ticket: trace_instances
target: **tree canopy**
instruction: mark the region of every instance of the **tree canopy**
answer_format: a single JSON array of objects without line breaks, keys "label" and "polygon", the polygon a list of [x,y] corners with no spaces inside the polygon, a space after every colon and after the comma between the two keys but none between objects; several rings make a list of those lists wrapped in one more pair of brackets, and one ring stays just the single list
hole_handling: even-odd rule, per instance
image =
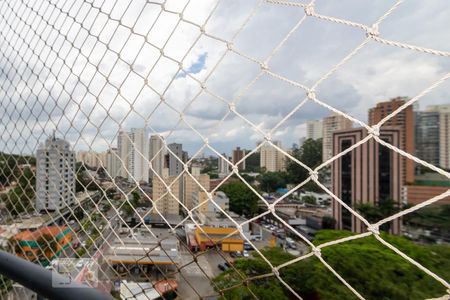
[{"label": "tree canopy", "polygon": [[6,194],[2,194],[1,200],[6,203],[6,206],[8,210],[12,215],[16,215],[23,212],[29,212],[33,211],[33,202],[35,195],[35,173],[28,168],[26,168],[20,173],[16,173],[19,175],[16,175],[17,185],[13,188]]},{"label": "tree canopy", "polygon": [[[309,167],[314,168],[318,166],[322,163],[322,139],[312,140],[314,139],[307,139],[300,148],[294,145],[292,155],[294,157]],[[289,178],[289,182],[298,184],[308,178],[309,174],[308,170],[303,167],[294,161],[290,160],[287,165],[287,171]]]},{"label": "tree canopy", "polygon": [[36,159],[34,157],[30,156],[17,155],[0,152],[0,184],[6,186],[10,185],[12,181],[16,181],[20,174],[20,170],[19,172],[18,166],[22,164],[29,164],[35,167],[36,163]]},{"label": "tree canopy", "polygon": [[260,187],[263,191],[271,193],[271,192],[275,192],[278,188],[285,188],[287,182],[286,177],[287,177],[286,173],[280,172],[266,172],[262,174],[261,174],[258,179],[260,183]]},{"label": "tree canopy", "polygon": [[[372,236],[322,248],[322,256],[327,263],[366,299],[424,299],[438,297],[446,294],[445,287],[437,281],[383,245]],[[312,257],[287,266],[279,270],[281,276],[286,283],[304,299],[357,299],[317,258]],[[220,290],[234,286],[237,287],[224,291],[224,296],[228,299],[253,299],[249,289],[260,299],[290,299],[294,296],[273,276],[252,280],[246,285],[238,285],[242,280],[234,270],[230,269],[214,279]],[[382,237],[397,248],[446,280],[450,280],[450,252],[448,246],[438,245],[421,246],[398,236],[393,236],[382,233]],[[243,276],[252,277],[264,274],[270,274],[271,270],[267,263],[256,254],[254,259],[243,259],[235,261],[235,267]],[[263,255],[276,266],[296,258],[285,252],[280,248],[276,247],[263,250]],[[352,235],[352,233],[346,231],[322,230],[316,234],[315,245]]]},{"label": "tree canopy", "polygon": [[[362,215],[365,218],[371,223],[375,223],[380,220],[390,216],[399,211],[399,206],[394,200],[390,199],[380,199],[376,204],[366,203],[357,205],[356,208]],[[381,226],[380,229],[387,231],[389,230],[389,224],[387,223]]]},{"label": "tree canopy", "polygon": [[257,152],[250,154],[245,161],[246,166],[245,171],[248,172],[260,172],[260,154]]},{"label": "tree canopy", "polygon": [[307,195],[302,197],[303,202],[307,204],[315,205],[317,204],[317,200],[314,196],[310,195]]},{"label": "tree canopy", "polygon": [[230,210],[240,215],[244,215],[249,216],[255,214],[258,210],[257,202],[258,198],[256,194],[246,185],[242,182],[238,181],[233,181],[220,186],[219,190],[224,192],[228,196],[230,200]]}]

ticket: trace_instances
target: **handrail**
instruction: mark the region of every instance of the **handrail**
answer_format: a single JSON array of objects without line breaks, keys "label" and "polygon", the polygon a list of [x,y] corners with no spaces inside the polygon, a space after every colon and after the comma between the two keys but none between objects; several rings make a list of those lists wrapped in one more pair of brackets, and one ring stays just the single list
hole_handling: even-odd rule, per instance
[{"label": "handrail", "polygon": [[[80,283],[71,281],[68,277],[62,275],[56,272],[53,272],[33,263],[6,252],[0,250],[0,274],[7,277],[12,280],[19,283],[25,287],[48,299],[55,299],[76,300],[80,299],[99,300],[109,300],[114,299],[111,295],[102,293],[95,289]],[[59,287],[55,287],[53,283],[58,282],[64,283],[64,286]]]}]

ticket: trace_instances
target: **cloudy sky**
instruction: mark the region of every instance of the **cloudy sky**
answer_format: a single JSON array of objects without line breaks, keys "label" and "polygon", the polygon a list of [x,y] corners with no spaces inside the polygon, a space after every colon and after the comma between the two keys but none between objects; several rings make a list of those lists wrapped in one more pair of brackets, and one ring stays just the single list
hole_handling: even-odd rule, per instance
[{"label": "cloudy sky", "polygon": [[[236,146],[251,149],[268,132],[278,124],[272,135],[287,147],[305,135],[305,120],[322,118],[331,112],[314,102],[308,102],[283,122],[279,124],[305,97],[305,91],[297,85],[311,86],[366,39],[365,30],[308,16],[293,32],[292,30],[304,16],[303,8],[250,0],[169,0],[162,6],[155,1],[68,1],[44,0],[31,4],[26,1],[7,1],[0,4],[0,151],[30,154],[54,129],[80,150],[92,149],[100,151],[115,145],[118,131],[147,126],[150,133],[161,133],[168,142],[180,142],[193,155],[203,143],[199,134],[208,139],[211,146],[221,152],[229,152]],[[322,101],[365,122],[367,118],[367,109],[377,102],[399,96],[414,96],[450,71],[450,58],[427,54],[369,41],[358,53],[316,88],[317,97]],[[379,25],[380,36],[387,39],[443,51],[450,51],[450,2],[443,0],[406,0]],[[393,5],[394,1],[370,0],[316,0],[315,11],[320,14],[348,20],[370,26]],[[445,82],[420,100],[421,109],[430,104],[450,103],[450,82]],[[266,61],[269,72],[297,83],[291,84],[261,71],[260,62]],[[232,102],[240,117],[229,110]],[[226,42],[236,50],[230,52]]]}]

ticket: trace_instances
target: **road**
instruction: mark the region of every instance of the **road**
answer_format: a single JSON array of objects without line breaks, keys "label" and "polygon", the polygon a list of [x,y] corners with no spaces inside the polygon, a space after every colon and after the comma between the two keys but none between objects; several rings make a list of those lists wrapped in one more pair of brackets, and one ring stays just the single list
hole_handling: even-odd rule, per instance
[{"label": "road", "polygon": [[[284,246],[285,244],[285,240],[283,239],[278,238],[274,236],[272,231],[256,223],[252,223],[253,228],[256,228],[256,232],[262,232],[262,239],[261,241],[257,241],[251,242],[259,249],[263,249],[263,248],[272,246],[270,241],[275,238],[275,245],[280,245]],[[308,246],[304,243],[295,239],[294,240],[298,251],[300,256],[301,255],[306,254],[309,250]],[[262,228],[259,231],[258,228]]]},{"label": "road", "polygon": [[218,263],[223,263],[224,261],[218,254],[213,251],[209,252],[198,257],[197,263],[190,263],[194,260],[192,256],[187,250],[181,250],[181,260],[180,267],[183,266],[179,275],[178,278],[179,285],[177,293],[181,299],[186,299],[190,300],[199,299],[205,299],[217,294],[216,293],[211,283],[211,279],[218,275],[220,271],[217,267]]}]

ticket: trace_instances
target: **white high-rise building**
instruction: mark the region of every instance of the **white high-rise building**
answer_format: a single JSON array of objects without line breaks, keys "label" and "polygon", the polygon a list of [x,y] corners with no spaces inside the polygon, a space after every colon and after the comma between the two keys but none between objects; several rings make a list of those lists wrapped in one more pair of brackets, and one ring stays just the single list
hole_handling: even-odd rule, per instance
[{"label": "white high-rise building", "polygon": [[124,178],[128,178],[129,176],[129,163],[128,165],[130,152],[131,151],[130,138],[128,133],[123,131],[120,131],[118,136],[117,145],[118,150],[119,166],[118,175]]},{"label": "white high-rise building", "polygon": [[104,163],[103,161],[104,166],[109,174],[110,177],[113,178],[119,176],[120,167],[120,163],[119,156],[117,148],[112,148],[107,150],[104,156]]},{"label": "white high-rise building", "polygon": [[221,157],[218,158],[218,174],[220,178],[223,178],[227,176],[230,172],[230,166],[228,162],[227,161],[228,156],[224,153],[221,155],[223,156],[227,159],[225,159]]},{"label": "white high-rise building", "polygon": [[74,204],[75,200],[75,152],[71,150],[70,144],[66,140],[56,138],[54,134],[50,137],[39,147],[36,153],[37,170],[36,173],[36,211],[58,211]]},{"label": "white high-rise building", "polygon": [[427,107],[427,111],[432,112],[438,112],[439,114],[439,166],[446,169],[450,169],[450,104],[446,104],[444,105],[432,105]]},{"label": "white high-rise building", "polygon": [[306,122],[307,127],[306,134],[307,132],[306,138],[315,140],[323,137],[323,124],[322,120],[312,120]]},{"label": "white high-rise building", "polygon": [[352,122],[348,119],[339,114],[333,113],[333,114],[323,119],[323,131],[322,154],[322,159],[324,162],[328,160],[332,157],[333,149],[333,139],[332,137],[334,132],[338,130],[348,129],[352,128]]},{"label": "white high-rise building", "polygon": [[118,153],[121,161],[119,171],[120,176],[127,178],[131,181],[137,181],[135,182],[143,181],[148,182],[149,176],[149,141],[146,129],[144,128],[134,128],[129,132],[120,132],[118,140]]},{"label": "white high-rise building", "polygon": [[[260,167],[265,169],[266,171],[271,172],[275,172],[284,171],[286,168],[284,155],[277,149],[271,145],[267,143],[260,147]],[[280,148],[282,148],[280,141],[274,141],[273,144]]]},{"label": "white high-rise building", "polygon": [[154,171],[150,170],[150,175],[153,179],[155,173],[162,177],[163,175],[164,161],[164,157],[166,152],[164,148],[163,138],[159,135],[152,135],[150,138],[150,148],[149,159],[151,163],[151,165]]}]

